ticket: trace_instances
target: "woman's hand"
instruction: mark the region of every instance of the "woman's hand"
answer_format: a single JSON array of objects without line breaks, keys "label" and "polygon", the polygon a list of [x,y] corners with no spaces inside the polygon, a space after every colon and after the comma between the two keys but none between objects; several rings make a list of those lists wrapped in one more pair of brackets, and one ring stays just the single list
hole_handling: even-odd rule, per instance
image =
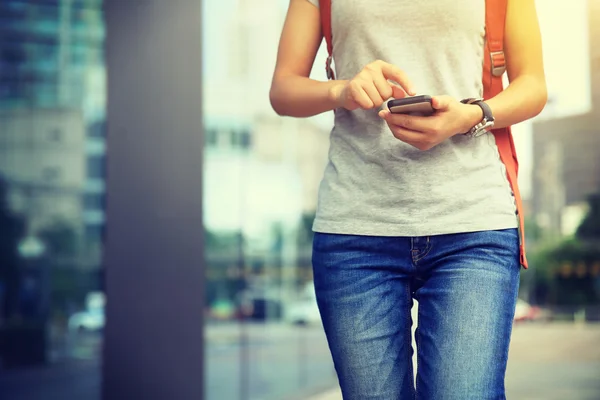
[{"label": "woman's hand", "polygon": [[416,116],[401,114],[393,114],[386,110],[379,111],[379,116],[385,120],[394,136],[398,139],[411,145],[421,150],[429,150],[445,140],[457,134],[461,134],[468,131],[483,119],[483,112],[479,106],[464,104],[450,96],[437,96],[432,98],[432,105],[436,112],[430,116]]},{"label": "woman's hand", "polygon": [[379,108],[388,98],[403,98],[407,94],[412,95],[416,94],[409,79],[403,71],[394,65],[379,60],[371,63],[364,67],[355,77],[348,81],[337,81],[339,82],[330,88],[330,96],[337,106],[336,108],[345,108],[352,111],[359,108],[368,109]]}]

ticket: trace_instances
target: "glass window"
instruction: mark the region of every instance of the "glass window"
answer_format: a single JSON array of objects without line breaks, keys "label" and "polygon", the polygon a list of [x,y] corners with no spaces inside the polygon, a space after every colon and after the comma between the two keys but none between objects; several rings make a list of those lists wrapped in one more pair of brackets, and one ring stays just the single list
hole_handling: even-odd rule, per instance
[{"label": "glass window", "polygon": [[102,155],[95,155],[93,156],[89,156],[87,162],[87,176],[90,178],[103,178],[105,175],[105,157]]},{"label": "glass window", "polygon": [[57,128],[49,128],[47,132],[47,138],[49,142],[58,143],[62,141],[64,137],[63,132],[61,129]]},{"label": "glass window", "polygon": [[239,132],[240,138],[240,146],[243,148],[249,148],[251,144],[251,134],[250,132],[246,130],[243,130]]},{"label": "glass window", "polygon": [[44,167],[42,171],[42,179],[47,182],[51,183],[60,179],[61,177],[61,171],[60,167],[53,166],[51,167]]},{"label": "glass window", "polygon": [[88,136],[91,137],[100,137],[100,138],[105,136],[105,131],[106,127],[104,121],[99,121],[101,122],[95,122],[91,123],[88,127]]},{"label": "glass window", "polygon": [[60,9],[58,4],[56,5],[37,5],[36,10],[36,20],[51,21],[55,22],[59,20],[60,16]]},{"label": "glass window", "polygon": [[18,11],[22,11],[27,9],[27,5],[25,1],[13,1],[9,2],[4,2],[1,4],[10,10]]},{"label": "glass window", "polygon": [[228,147],[234,148],[238,146],[239,138],[237,131],[233,130],[229,130],[225,133],[228,139]]},{"label": "glass window", "polygon": [[98,194],[94,193],[86,193],[84,197],[84,208],[94,210],[103,210],[105,205],[105,195],[102,193]]},{"label": "glass window", "polygon": [[49,58],[56,59],[58,55],[58,50],[55,46],[42,44],[33,44],[34,50],[37,54],[36,55],[37,58],[38,56],[38,60],[42,60],[46,58]]},{"label": "glass window", "polygon": [[[102,334],[104,323],[104,297],[100,266],[102,220],[90,218],[85,211],[89,209],[102,217],[104,202],[102,194],[83,196],[91,176],[96,183],[104,180],[104,157],[101,153],[88,160],[86,137],[89,127],[103,126],[104,121],[88,120],[82,107],[92,99],[106,97],[102,85],[87,86],[69,76],[74,69],[68,64],[62,71],[52,67],[59,58],[60,47],[69,45],[67,35],[61,35],[59,3],[66,8],[70,2],[46,1],[2,0],[0,6],[0,66],[12,65],[10,80],[0,73],[0,222],[0,370],[0,397],[8,399],[16,398],[99,399]],[[86,64],[82,69],[104,73],[104,60],[99,56],[94,64]],[[103,41],[85,44],[98,54],[102,54]],[[76,97],[66,108],[59,89]],[[90,28],[103,24],[102,18],[88,21]],[[101,15],[101,1],[91,6]],[[7,8],[12,10],[6,23]]]},{"label": "glass window", "polygon": [[73,47],[71,50],[71,62],[75,65],[80,65],[84,64],[87,60],[88,58],[88,54],[85,48],[79,46],[77,47]]},{"label": "glass window", "polygon": [[205,130],[205,142],[206,146],[217,146],[217,142],[218,130],[209,128]]},{"label": "glass window", "polygon": [[22,62],[26,60],[26,48],[8,44],[5,44],[3,40],[3,46],[1,52],[2,61],[6,63],[15,63]]},{"label": "glass window", "polygon": [[12,92],[11,87],[8,83],[3,82],[1,83],[0,84],[0,98],[9,98]]}]

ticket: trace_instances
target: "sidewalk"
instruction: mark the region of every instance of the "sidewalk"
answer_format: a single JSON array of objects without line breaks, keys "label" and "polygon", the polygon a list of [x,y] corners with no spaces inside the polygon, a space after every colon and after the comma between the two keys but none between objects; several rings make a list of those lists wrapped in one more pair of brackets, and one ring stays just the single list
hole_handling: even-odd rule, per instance
[{"label": "sidewalk", "polygon": [[329,391],[310,398],[310,399],[307,400],[342,400],[342,396],[340,391],[339,388],[338,389],[334,389]]},{"label": "sidewalk", "polygon": [[[583,324],[563,323],[551,323],[549,324],[518,324],[513,331],[506,381],[507,398],[534,400],[600,400],[600,345],[600,324],[596,323]],[[336,388],[307,399],[309,400],[342,400],[340,391]]]}]

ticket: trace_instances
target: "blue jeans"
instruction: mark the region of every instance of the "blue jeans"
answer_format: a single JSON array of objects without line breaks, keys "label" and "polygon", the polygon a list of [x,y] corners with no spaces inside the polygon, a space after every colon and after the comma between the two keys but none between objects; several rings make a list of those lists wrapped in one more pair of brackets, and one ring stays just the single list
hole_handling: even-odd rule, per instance
[{"label": "blue jeans", "polygon": [[[519,237],[516,229],[420,237],[374,237],[316,233],[313,244],[313,262],[315,289],[325,331],[343,395],[345,400],[403,400],[408,399],[431,400],[487,400],[506,399],[504,382],[510,338],[519,283]],[[415,388],[412,363],[411,314],[413,298],[418,301],[418,324],[415,335],[418,367]]]}]

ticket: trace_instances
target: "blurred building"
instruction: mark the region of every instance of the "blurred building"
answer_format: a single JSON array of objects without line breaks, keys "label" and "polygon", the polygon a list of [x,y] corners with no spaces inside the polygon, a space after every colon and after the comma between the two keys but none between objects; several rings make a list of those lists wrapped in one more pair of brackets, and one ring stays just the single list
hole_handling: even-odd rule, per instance
[{"label": "blurred building", "polygon": [[257,115],[247,122],[240,118],[222,119],[209,116],[205,119],[205,204],[205,224],[209,230],[234,232],[242,230],[250,241],[272,242],[274,226],[282,226],[287,232],[297,229],[303,216],[312,214],[316,211],[317,192],[327,160],[328,144],[328,132],[310,120],[302,120],[265,115]]},{"label": "blurred building", "polygon": [[75,110],[45,109],[18,109],[14,110],[0,110],[0,172],[8,183],[10,205],[17,213],[27,215],[29,232],[33,232],[52,224],[58,220],[67,221],[75,227],[81,226],[82,214],[82,205],[81,198],[85,177],[85,130],[81,113]]},{"label": "blurred building", "polygon": [[[585,114],[556,119],[549,118],[533,124],[533,152],[534,164],[532,180],[532,213],[542,227],[556,233],[570,233],[575,224],[574,216],[583,215],[584,205],[589,194],[600,191],[600,116],[598,112],[600,105],[600,0],[588,0],[590,68],[592,110]],[[569,80],[568,75],[563,78]]]},{"label": "blurred building", "polygon": [[267,113],[256,117],[255,121],[256,131],[253,148],[257,157],[265,162],[291,164],[298,173],[302,188],[301,199],[302,214],[311,215],[316,211],[318,195],[318,190],[327,162],[329,147],[329,130],[313,120],[275,117]]},{"label": "blurred building", "polygon": [[[13,121],[10,135],[29,137],[46,135],[54,137],[52,146],[70,146],[71,140],[84,140],[83,144],[66,150],[69,155],[63,162],[58,162],[58,170],[45,169],[46,186],[63,190],[63,183],[79,190],[80,214],[86,233],[96,239],[89,242],[97,242],[104,223],[103,205],[104,191],[104,173],[103,168],[105,155],[104,140],[105,98],[104,31],[102,0],[1,0],[0,8],[0,110],[11,110],[3,116]],[[21,118],[28,114],[36,123],[48,124],[47,129],[26,130]],[[32,167],[25,157],[20,157],[21,166],[10,165],[11,172],[38,168],[37,160]],[[7,177],[22,185],[38,185],[38,180],[27,181],[34,176]],[[83,181],[78,177],[84,173]],[[81,166],[81,159],[87,160]],[[72,175],[78,178],[66,178]]]},{"label": "blurred building", "polygon": [[[269,100],[269,90],[276,58],[277,46],[288,3],[280,0],[265,0],[260,7],[248,0],[223,0],[218,2],[204,2],[204,38],[203,105],[205,141],[204,154],[204,222],[207,233],[206,249],[207,269],[207,302],[234,298],[241,288],[277,293],[276,298],[294,293],[297,283],[309,280],[310,256],[309,231],[316,208],[317,192],[327,160],[330,123],[317,119],[280,118],[272,109]],[[236,280],[243,277],[247,280],[242,283]]]},{"label": "blurred building", "polygon": [[[208,229],[229,231],[241,229],[252,237],[263,237],[266,242],[274,239],[260,230],[268,230],[275,225],[298,226],[303,215],[315,213],[318,188],[325,166],[329,144],[328,127],[314,119],[281,118],[274,113],[269,102],[269,88],[276,59],[277,47],[287,6],[282,0],[268,0],[258,9],[250,0],[223,0],[223,2],[205,2],[204,21],[205,69],[204,73],[205,159],[205,221]],[[223,36],[229,46],[216,45],[223,42],[210,39]]]}]

